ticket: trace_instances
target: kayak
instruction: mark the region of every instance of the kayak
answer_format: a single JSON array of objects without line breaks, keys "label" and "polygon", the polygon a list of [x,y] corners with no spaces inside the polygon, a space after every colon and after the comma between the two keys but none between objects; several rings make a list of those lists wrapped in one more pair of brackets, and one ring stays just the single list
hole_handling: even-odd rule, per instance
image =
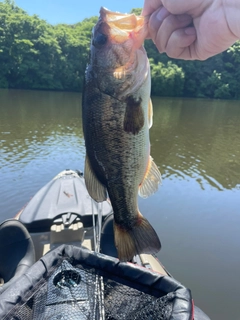
[{"label": "kayak", "polygon": [[37,319],[134,319],[209,320],[208,316],[193,304],[192,292],[175,279],[155,256],[146,254],[140,254],[128,262],[120,262],[117,257],[117,251],[114,244],[113,223],[113,212],[111,204],[108,200],[97,204],[88,194],[82,172],[75,170],[63,170],[38,191],[25,207],[19,212],[15,218],[4,222],[0,226],[0,279],[0,319]]}]

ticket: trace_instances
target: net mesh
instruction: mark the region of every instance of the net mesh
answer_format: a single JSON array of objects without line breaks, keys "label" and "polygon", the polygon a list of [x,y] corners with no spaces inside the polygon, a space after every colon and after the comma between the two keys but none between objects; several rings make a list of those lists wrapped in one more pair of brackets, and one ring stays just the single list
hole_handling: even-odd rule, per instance
[{"label": "net mesh", "polygon": [[173,299],[171,293],[160,297],[154,296],[135,289],[130,286],[119,282],[115,279],[110,279],[94,268],[83,268],[82,265],[73,265],[65,259],[49,278],[45,278],[45,282],[39,287],[32,290],[32,294],[29,298],[23,305],[19,305],[17,309],[15,308],[14,314],[9,315],[4,319],[27,320],[33,319],[38,320],[48,319],[55,320],[76,320],[90,320],[95,319],[100,320],[104,319],[113,320],[135,319],[138,320],[152,319],[167,320],[171,317]]}]

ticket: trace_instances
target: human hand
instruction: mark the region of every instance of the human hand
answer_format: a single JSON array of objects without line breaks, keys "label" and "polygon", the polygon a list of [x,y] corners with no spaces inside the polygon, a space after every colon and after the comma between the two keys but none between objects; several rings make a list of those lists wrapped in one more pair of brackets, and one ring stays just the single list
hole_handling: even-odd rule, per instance
[{"label": "human hand", "polygon": [[225,50],[240,38],[240,0],[193,0],[189,1],[183,0],[145,0],[142,14],[146,16],[150,15],[148,27],[150,36],[160,52],[165,52],[169,57],[190,60],[204,60]]}]

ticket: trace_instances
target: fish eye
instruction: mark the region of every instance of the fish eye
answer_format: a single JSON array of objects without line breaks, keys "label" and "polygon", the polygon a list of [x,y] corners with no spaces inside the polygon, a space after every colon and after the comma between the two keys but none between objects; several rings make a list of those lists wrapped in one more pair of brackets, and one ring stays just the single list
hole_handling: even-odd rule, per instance
[{"label": "fish eye", "polygon": [[100,47],[106,44],[107,40],[107,36],[105,34],[99,33],[93,40],[92,44],[96,47]]}]

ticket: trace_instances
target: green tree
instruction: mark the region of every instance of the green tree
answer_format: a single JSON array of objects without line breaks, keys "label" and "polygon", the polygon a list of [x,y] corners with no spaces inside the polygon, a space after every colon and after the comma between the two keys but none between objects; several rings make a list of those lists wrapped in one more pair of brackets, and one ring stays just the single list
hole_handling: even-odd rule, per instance
[{"label": "green tree", "polygon": [[158,62],[157,66],[153,61],[154,60],[150,59],[151,72],[152,80],[152,94],[154,95],[169,96],[181,96],[182,94],[183,89],[184,85],[184,74],[181,68],[174,64],[170,61],[167,62],[167,64],[163,64],[162,62]]},{"label": "green tree", "polygon": [[97,21],[97,17],[92,17],[74,25],[62,25],[53,26],[36,16],[30,16],[21,9],[14,5],[14,1],[10,1],[0,2],[0,61],[1,65],[0,74],[0,87],[38,89],[63,90],[72,90],[81,91],[85,69],[88,57],[91,33],[92,28]]}]

